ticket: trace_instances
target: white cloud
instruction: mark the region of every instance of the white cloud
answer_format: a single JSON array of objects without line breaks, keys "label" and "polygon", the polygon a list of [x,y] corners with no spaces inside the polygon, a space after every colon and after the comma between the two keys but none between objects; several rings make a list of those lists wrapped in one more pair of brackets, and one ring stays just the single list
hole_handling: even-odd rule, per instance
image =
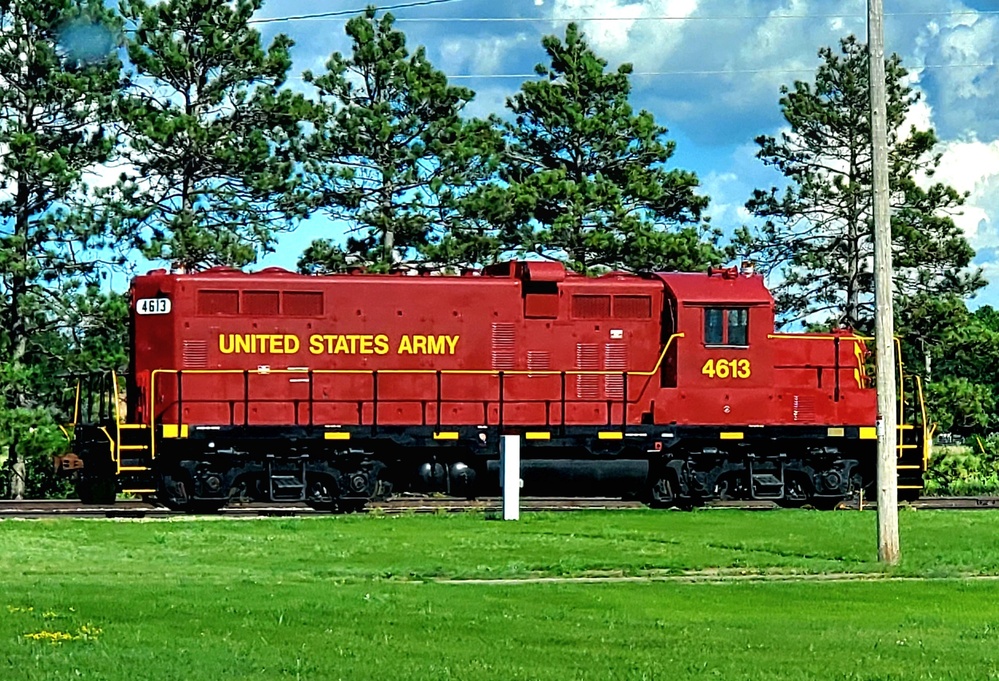
[{"label": "white cloud", "polygon": [[441,39],[435,48],[440,57],[434,61],[436,66],[450,75],[490,75],[502,73],[511,61],[510,57],[522,49],[533,45],[535,41],[525,33],[520,32],[510,36],[464,36],[448,37]]},{"label": "white cloud", "polygon": [[954,218],[956,224],[962,228],[975,248],[993,247],[999,244],[999,155],[999,139],[985,142],[974,139],[946,142],[940,145],[942,159],[934,179],[952,186],[960,192],[970,192],[963,210],[963,214]]},{"label": "white cloud", "polygon": [[[602,20],[583,21],[579,23],[594,50],[612,63],[631,62],[639,69],[654,66],[669,58],[682,42],[687,30],[686,18],[691,17],[700,5],[699,0],[650,0],[638,3],[621,0],[555,0],[552,19],[561,22],[599,16]],[[664,20],[647,20],[654,17],[671,17]]]}]

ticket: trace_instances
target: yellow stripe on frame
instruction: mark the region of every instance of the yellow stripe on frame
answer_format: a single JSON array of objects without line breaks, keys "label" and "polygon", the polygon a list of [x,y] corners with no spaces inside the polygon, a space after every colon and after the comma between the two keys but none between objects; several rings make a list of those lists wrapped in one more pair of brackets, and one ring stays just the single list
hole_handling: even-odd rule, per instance
[{"label": "yellow stripe on frame", "polygon": [[877,440],[877,431],[875,427],[859,427],[859,439],[866,439]]},{"label": "yellow stripe on frame", "polygon": [[324,432],[324,439],[329,440],[349,440],[351,436],[350,432],[335,431],[330,432]]},{"label": "yellow stripe on frame", "polygon": [[720,439],[725,440],[740,440],[744,439],[744,432],[720,432]]},{"label": "yellow stripe on frame", "polygon": [[831,427],[827,429],[827,437],[844,437],[845,433],[845,429],[841,427]]},{"label": "yellow stripe on frame", "polygon": [[551,436],[550,432],[525,432],[524,436],[526,440],[550,440]]},{"label": "yellow stripe on frame", "polygon": [[598,439],[603,440],[619,440],[623,439],[624,434],[619,431],[602,431],[598,433]]},{"label": "yellow stripe on frame", "polygon": [[187,438],[189,433],[189,428],[187,424],[180,425],[178,429],[178,424],[163,424],[163,438]]},{"label": "yellow stripe on frame", "polygon": [[456,431],[447,431],[445,432],[434,432],[434,440],[459,440],[459,433]]}]

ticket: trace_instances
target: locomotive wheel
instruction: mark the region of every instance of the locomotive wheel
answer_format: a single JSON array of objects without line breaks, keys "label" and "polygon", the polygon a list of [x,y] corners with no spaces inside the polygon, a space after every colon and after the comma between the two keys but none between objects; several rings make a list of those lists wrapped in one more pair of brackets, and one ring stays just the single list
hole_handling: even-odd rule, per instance
[{"label": "locomotive wheel", "polygon": [[328,483],[321,478],[315,478],[310,480],[305,500],[307,505],[314,510],[326,512],[336,512],[339,507],[337,498],[330,492]]},{"label": "locomotive wheel", "polygon": [[675,494],[676,483],[670,479],[668,475],[666,477],[660,478],[652,485],[649,491],[648,505],[652,508],[669,508],[673,507],[687,511],[692,510],[695,506],[694,500],[680,497]]}]

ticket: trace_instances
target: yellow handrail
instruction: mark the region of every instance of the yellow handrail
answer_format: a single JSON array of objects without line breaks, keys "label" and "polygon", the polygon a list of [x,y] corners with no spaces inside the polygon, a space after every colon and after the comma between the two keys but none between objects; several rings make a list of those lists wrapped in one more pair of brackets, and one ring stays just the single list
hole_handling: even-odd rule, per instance
[{"label": "yellow handrail", "polygon": [[[648,371],[567,370],[481,370],[447,369],[440,370],[428,369],[315,369],[310,373],[328,375],[368,375],[375,374],[434,375],[439,373],[443,375],[486,375],[493,376],[526,375],[533,376],[588,375],[625,375],[650,377],[658,373],[665,357],[674,340],[685,337],[685,333],[674,333],[669,337],[652,369]],[[192,369],[188,370],[168,369],[155,369],[150,374],[149,405],[151,451],[151,458],[155,458],[155,406],[153,402],[155,395],[155,382],[157,374],[176,374],[182,371],[186,374],[204,375],[209,374],[243,374],[249,372],[261,374],[300,374],[305,372],[301,369],[268,369],[264,371],[259,369]]]},{"label": "yellow handrail", "polygon": [[115,437],[114,446],[115,444],[114,458],[117,470],[116,473],[120,475],[121,469],[121,427],[120,429],[121,420],[118,384],[116,370],[111,370],[111,377],[113,388],[114,409],[115,421]]}]

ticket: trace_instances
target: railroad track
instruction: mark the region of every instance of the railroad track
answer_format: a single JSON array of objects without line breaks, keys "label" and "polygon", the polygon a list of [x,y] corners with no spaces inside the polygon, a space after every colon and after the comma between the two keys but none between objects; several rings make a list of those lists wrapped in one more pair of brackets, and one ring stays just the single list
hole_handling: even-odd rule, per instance
[{"label": "railroad track", "polygon": [[[0,500],[0,518],[97,517],[120,518],[154,518],[186,515],[142,501],[121,501],[109,506],[85,506],[74,500],[48,500],[22,501]],[[404,496],[369,504],[364,512],[372,514],[434,513],[439,514],[466,512],[500,513],[502,499],[495,497],[468,500],[459,498]],[[584,510],[632,510],[644,508],[640,502],[609,498],[541,497],[521,499],[521,510],[528,512],[537,511],[566,512]],[[326,515],[303,504],[234,503],[214,515],[225,517],[268,517]],[[909,506],[919,509],[935,509],[972,510],[999,509],[999,497],[937,497],[912,502]],[[707,504],[707,508],[736,508],[761,511],[779,508],[771,501],[720,501]],[[858,510],[857,500],[844,505],[840,508]],[[865,503],[864,510],[876,509],[876,504]]]}]

